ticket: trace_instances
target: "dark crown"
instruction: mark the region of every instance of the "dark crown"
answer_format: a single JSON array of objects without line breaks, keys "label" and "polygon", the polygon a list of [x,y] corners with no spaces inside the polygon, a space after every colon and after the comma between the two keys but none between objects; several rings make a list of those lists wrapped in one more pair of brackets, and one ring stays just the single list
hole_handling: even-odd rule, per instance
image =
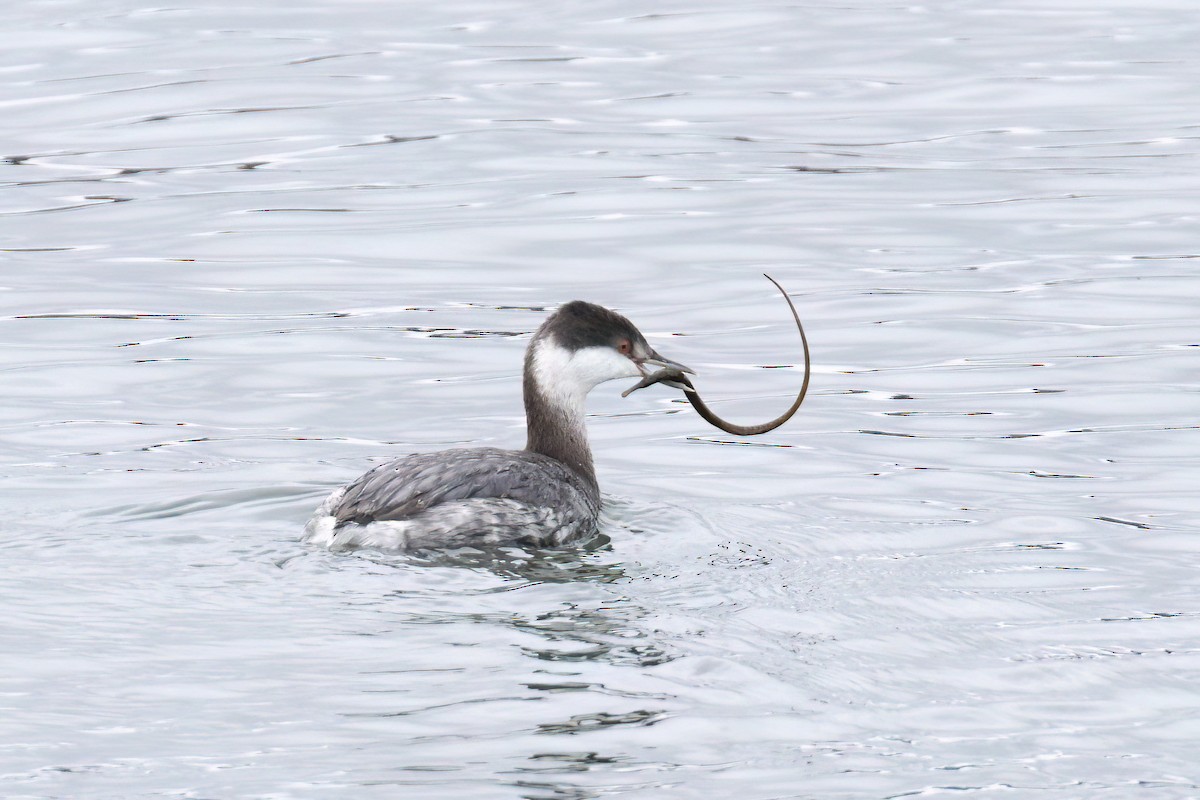
[{"label": "dark crown", "polygon": [[551,334],[559,345],[573,351],[592,346],[616,346],[621,339],[628,339],[632,342],[645,342],[644,337],[628,319],[620,314],[596,304],[578,300],[573,300],[563,305],[544,322],[538,334]]}]

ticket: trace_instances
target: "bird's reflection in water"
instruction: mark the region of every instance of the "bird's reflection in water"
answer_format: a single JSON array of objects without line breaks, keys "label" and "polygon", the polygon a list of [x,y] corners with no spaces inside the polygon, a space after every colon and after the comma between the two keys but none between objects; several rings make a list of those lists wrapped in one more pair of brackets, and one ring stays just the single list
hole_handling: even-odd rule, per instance
[{"label": "bird's reflection in water", "polygon": [[[649,613],[616,587],[631,581],[624,565],[608,559],[608,537],[601,533],[575,547],[549,548],[495,547],[409,553],[357,552],[355,557],[421,579],[368,601],[356,596],[354,604],[375,606],[393,618],[414,625],[484,625],[523,634],[514,641],[522,653],[543,662],[572,663],[593,662],[625,667],[651,667],[674,658],[641,622]],[[421,610],[407,610],[419,596],[426,600],[435,597],[442,608],[430,611],[431,603],[420,602]],[[529,687],[544,691],[559,687],[550,681]],[[463,570],[473,571],[481,582],[464,575]],[[446,576],[443,583],[431,576]],[[509,600],[500,601],[496,595],[505,595]]]},{"label": "bird's reflection in water", "polygon": [[611,541],[609,537],[601,533],[576,546],[551,549],[515,546],[480,548],[461,548],[450,551],[420,551],[405,556],[405,561],[410,565],[427,567],[464,568],[493,574],[505,580],[504,585],[493,587],[490,591],[511,591],[529,584],[586,582],[600,584],[609,584],[625,579],[626,575],[620,565],[601,561],[595,554],[607,550]]},{"label": "bird's reflection in water", "polygon": [[[672,656],[638,624],[648,613],[624,595],[606,591],[580,602],[579,593],[554,592],[554,585],[610,586],[630,580],[623,565],[602,559],[610,541],[603,533],[581,545],[569,548],[543,549],[508,546],[488,549],[466,548],[453,551],[430,551],[401,555],[403,566],[468,569],[500,578],[501,583],[490,582],[485,589],[457,588],[459,596],[518,593],[517,609],[495,610],[463,610],[404,614],[407,622],[419,624],[444,624],[468,622],[507,626],[522,633],[538,634],[541,643],[519,645],[523,653],[545,662],[598,662],[626,666],[651,666],[671,660]],[[401,566],[394,555],[362,554],[372,560],[386,557],[391,565]],[[406,597],[411,593],[400,588],[393,593],[395,597]],[[552,689],[558,686],[537,684],[529,688]],[[544,601],[549,597],[554,599],[548,606]]]},{"label": "bird's reflection in water", "polygon": [[538,615],[532,619],[513,620],[514,628],[539,634],[543,640],[542,645],[521,647],[524,653],[541,660],[551,662],[602,662],[614,665],[649,667],[669,661],[672,657],[661,645],[651,640],[649,634],[637,622],[646,615],[643,610],[624,601],[616,600],[597,607],[590,608],[572,604]]},{"label": "bird's reflection in water", "polygon": [[[502,660],[511,646],[531,660],[515,685],[496,687],[495,700],[520,700],[527,710],[508,721],[510,742],[516,747],[509,785],[527,800],[558,798],[596,798],[629,786],[625,772],[647,767],[645,760],[619,750],[601,751],[586,746],[593,732],[646,729],[671,716],[674,696],[650,688],[641,671],[676,659],[663,634],[649,620],[654,614],[623,589],[637,577],[637,567],[614,561],[608,538],[602,534],[576,547],[549,549],[511,547],[397,554],[360,552],[358,556],[421,578],[420,583],[389,592],[388,614],[400,612],[406,624],[478,626],[478,636],[456,634],[456,641],[477,643]],[[486,703],[486,698],[455,698],[463,677],[457,672],[440,685],[441,704],[398,712],[411,717],[456,703]],[[436,594],[453,607],[435,611],[403,612],[398,606]],[[430,571],[447,579],[445,586],[430,585]],[[422,742],[457,734],[425,732]],[[398,715],[394,708],[371,716]],[[597,785],[578,785],[575,780],[597,781]]]}]

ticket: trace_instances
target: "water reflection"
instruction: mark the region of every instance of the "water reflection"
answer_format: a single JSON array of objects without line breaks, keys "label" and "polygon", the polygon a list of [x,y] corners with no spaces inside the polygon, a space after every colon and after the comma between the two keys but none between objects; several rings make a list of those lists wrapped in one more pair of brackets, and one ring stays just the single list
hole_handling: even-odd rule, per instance
[{"label": "water reflection", "polygon": [[666,712],[659,710],[637,710],[620,714],[600,713],[578,714],[560,722],[548,723],[539,723],[537,727],[539,734],[564,734],[573,735],[601,730],[609,727],[626,725],[639,726],[649,726],[666,718]]},{"label": "water reflection", "polygon": [[[540,644],[519,644],[520,652],[539,661],[566,663],[596,662],[619,666],[651,667],[672,660],[668,646],[640,624],[649,613],[625,596],[607,591],[591,591],[587,602],[571,601],[549,590],[557,585],[613,587],[629,579],[624,565],[604,559],[609,540],[602,534],[581,547],[538,550],[513,547],[405,554],[388,554],[359,551],[356,557],[410,574],[412,569],[455,570],[468,569],[486,578],[483,586],[471,586],[471,581],[455,580],[453,592],[458,596],[471,595],[489,603],[486,598],[506,594],[520,610],[490,611],[472,610],[399,612],[408,624],[456,625],[464,622],[510,629],[521,634],[535,634]],[[607,690],[590,683],[526,682],[528,688],[551,693],[567,690]],[[538,596],[549,600],[547,609],[527,611],[527,590],[546,587]],[[387,593],[397,601],[408,603],[413,597],[412,589],[397,589]],[[418,593],[429,597],[428,587]]]},{"label": "water reflection", "polygon": [[613,583],[623,579],[625,575],[620,565],[602,560],[594,554],[607,550],[612,540],[605,533],[598,533],[584,543],[558,548],[530,548],[509,545],[489,548],[463,548],[452,551],[427,550],[400,556],[375,556],[382,561],[398,559],[398,563],[435,568],[461,568],[485,571],[511,582],[496,590],[508,591],[514,588],[513,581],[524,584],[578,582]]},{"label": "water reflection", "polygon": [[[654,781],[629,782],[626,777],[629,773],[678,769],[678,765],[641,761],[625,755],[613,755],[591,750],[567,750],[559,752],[539,752],[530,756],[527,764],[512,770],[519,774],[545,776],[555,775],[574,776],[576,781],[586,777],[591,785],[585,786],[569,780],[554,781],[525,778],[514,780],[508,784],[520,789],[522,800],[588,800],[605,796],[665,788],[669,783]],[[596,782],[605,780],[605,775],[626,779],[606,785]]]},{"label": "water reflection", "polygon": [[517,628],[538,633],[546,640],[543,646],[522,648],[525,653],[540,660],[554,662],[584,662],[597,661],[618,665],[651,667],[673,659],[663,645],[652,640],[645,631],[636,626],[636,621],[646,613],[623,601],[614,601],[597,608],[566,607],[541,614],[532,619],[513,621]]},{"label": "water reflection", "polygon": [[[578,547],[544,550],[514,547],[406,554],[360,551],[349,554],[311,553],[318,561],[353,575],[368,566],[374,576],[392,575],[381,595],[358,591],[340,599],[354,610],[368,609],[379,621],[369,629],[373,637],[394,640],[398,662],[423,643],[436,642],[451,648],[440,654],[437,666],[415,670],[411,667],[372,673],[369,706],[341,712],[346,719],[394,721],[409,739],[409,750],[443,745],[482,732],[501,745],[511,766],[496,779],[530,800],[598,797],[629,788],[626,771],[658,768],[631,756],[626,745],[582,749],[573,741],[621,731],[636,736],[671,718],[678,698],[647,677],[677,657],[667,633],[657,630],[650,610],[621,591],[643,568],[617,561],[606,535]],[[568,776],[587,776],[585,785]]]}]

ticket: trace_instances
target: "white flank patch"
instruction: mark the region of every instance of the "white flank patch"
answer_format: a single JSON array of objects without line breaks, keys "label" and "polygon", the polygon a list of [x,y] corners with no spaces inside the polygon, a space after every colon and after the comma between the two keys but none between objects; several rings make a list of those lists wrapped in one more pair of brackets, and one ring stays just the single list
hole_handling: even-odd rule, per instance
[{"label": "white flank patch", "polygon": [[332,515],[318,512],[305,524],[303,541],[323,547],[330,547],[333,541],[335,533],[336,518]]},{"label": "white flank patch", "polygon": [[346,487],[341,487],[330,494],[316,511],[313,516],[305,525],[304,541],[321,546],[330,547],[334,539],[336,520],[332,513],[346,491]]},{"label": "white flank patch", "polygon": [[349,523],[337,527],[337,520],[326,508],[345,491],[338,489],[306,525],[304,541],[336,551],[364,548],[393,551],[418,549],[492,545],[521,538],[547,546],[557,545],[575,538],[591,524],[586,518],[566,519],[557,509],[529,505],[506,498],[478,498],[439,504],[406,520],[375,520],[365,524]]}]

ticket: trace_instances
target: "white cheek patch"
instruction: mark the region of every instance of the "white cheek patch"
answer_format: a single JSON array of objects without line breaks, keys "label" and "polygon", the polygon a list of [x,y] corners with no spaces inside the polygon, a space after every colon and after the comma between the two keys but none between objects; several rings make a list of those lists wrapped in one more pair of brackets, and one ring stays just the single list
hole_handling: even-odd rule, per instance
[{"label": "white cheek patch", "polygon": [[615,379],[641,376],[641,372],[630,358],[619,353],[611,347],[588,347],[576,351],[571,362],[571,367],[584,383],[590,383],[589,389],[602,382]]},{"label": "white cheek patch", "polygon": [[631,359],[608,347],[587,347],[573,352],[560,346],[550,337],[536,345],[532,360],[535,379],[542,391],[558,405],[582,409],[584,398],[598,384],[609,380],[641,376],[641,372]]},{"label": "white cheek patch", "polygon": [[586,391],[579,391],[568,378],[569,365],[571,358],[571,353],[547,338],[536,345],[533,354],[532,361],[534,380],[541,392],[555,405],[581,412]]}]

